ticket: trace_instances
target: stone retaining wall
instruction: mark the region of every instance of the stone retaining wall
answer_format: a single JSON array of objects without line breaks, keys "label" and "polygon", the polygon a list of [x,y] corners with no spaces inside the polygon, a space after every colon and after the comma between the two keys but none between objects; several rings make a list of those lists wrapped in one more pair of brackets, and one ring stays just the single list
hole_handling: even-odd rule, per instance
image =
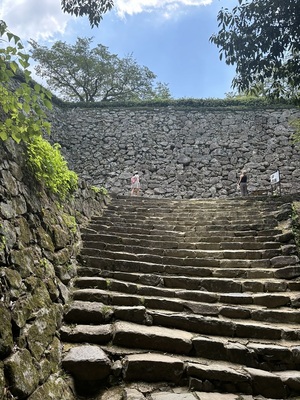
[{"label": "stone retaining wall", "polygon": [[82,182],[74,198],[62,204],[54,197],[49,196],[35,181],[24,164],[23,147],[11,141],[4,142],[0,141],[0,400],[9,399],[28,399],[33,400],[56,399],[75,400],[71,386],[65,374],[61,374],[61,345],[58,332],[61,325],[64,304],[68,301],[68,286],[71,280],[76,274],[76,258],[81,246],[79,227],[87,223],[92,215],[100,215],[105,203],[104,198],[90,189]]},{"label": "stone retaining wall", "polygon": [[291,139],[293,131],[290,125],[290,121],[300,116],[300,111],[296,109],[276,109],[272,108],[248,110],[185,108],[175,107],[107,108],[84,109],[80,108],[56,109],[52,116],[52,140],[62,144],[62,151],[71,166],[80,176],[93,185],[102,186],[117,194],[128,194],[130,190],[130,176],[136,169],[141,173],[142,195],[153,197],[185,198],[234,196],[238,194],[236,183],[241,169],[246,169],[250,178],[249,187],[250,192],[270,190],[270,175],[279,167],[282,180],[282,189],[285,194],[300,190],[298,175],[300,164],[299,149],[293,146]]}]

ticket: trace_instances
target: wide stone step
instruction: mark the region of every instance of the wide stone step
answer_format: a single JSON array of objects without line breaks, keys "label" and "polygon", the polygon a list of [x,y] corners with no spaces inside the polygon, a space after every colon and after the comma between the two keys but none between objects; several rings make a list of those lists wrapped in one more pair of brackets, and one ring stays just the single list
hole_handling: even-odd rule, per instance
[{"label": "wide stone step", "polygon": [[202,243],[219,245],[233,242],[234,243],[241,243],[245,247],[253,245],[264,246],[276,247],[281,245],[282,242],[286,243],[289,242],[294,243],[294,235],[290,234],[280,235],[258,235],[257,232],[243,232],[241,236],[239,236],[234,232],[228,232],[222,235],[218,235],[196,234],[193,232],[177,235],[173,239],[166,235],[152,235],[130,234],[126,232],[122,232],[118,234],[113,232],[101,233],[97,233],[90,229],[85,228],[85,231],[82,235],[82,239],[84,243],[95,242],[121,244],[135,244],[139,243],[146,246],[153,247],[178,248],[187,248],[201,246]]},{"label": "wide stone step", "polygon": [[[282,230],[278,229],[264,229],[258,230],[257,227],[249,226],[237,227],[239,228],[233,227],[229,229],[223,226],[222,227],[214,226],[213,229],[208,229],[178,230],[173,229],[173,227],[166,230],[162,229],[149,229],[136,226],[128,227],[113,225],[109,226],[104,224],[93,224],[89,225],[88,232],[112,234],[113,233],[117,235],[123,234],[130,235],[155,236],[163,236],[167,238],[167,240],[178,238],[193,238],[198,236],[202,237],[203,235],[210,236],[221,236],[226,237],[226,235],[232,236],[232,235],[241,237],[244,236],[265,236],[273,238],[278,235],[282,234]],[[86,230],[82,231],[86,233]]]},{"label": "wide stone step", "polygon": [[195,223],[202,224],[221,223],[234,223],[239,224],[252,223],[256,221],[264,221],[266,224],[281,220],[286,216],[290,218],[292,214],[292,210],[283,213],[270,211],[252,210],[243,210],[238,208],[234,210],[233,209],[211,210],[213,211],[203,210],[188,212],[180,211],[176,212],[152,210],[128,210],[120,212],[116,211],[112,212],[105,210],[102,216],[98,216],[92,217],[92,222],[98,222],[102,220],[106,221],[127,223],[134,222],[138,224],[144,222],[149,222],[165,224],[175,223],[182,224],[193,224]]},{"label": "wide stone step", "polygon": [[[63,367],[81,380],[89,376],[98,380],[104,380],[110,373],[116,375],[118,370],[126,382],[161,382],[163,376],[163,381],[168,383],[172,386],[185,386],[187,381],[190,392],[183,395],[179,393],[165,392],[161,389],[156,393],[151,394],[152,400],[191,400],[197,398],[204,400],[233,400],[237,398],[249,400],[254,395],[260,395],[275,399],[285,399],[296,393],[299,386],[299,371],[286,371],[270,372],[227,362],[214,362],[200,358],[193,360],[188,359],[184,356],[167,355],[155,352],[140,352],[129,354],[122,358],[121,369],[119,361],[110,364],[103,350],[96,345],[83,345],[72,348],[63,360]],[[141,393],[134,389],[126,389],[126,398],[141,399]],[[237,393],[234,398],[221,392],[227,392],[230,386],[230,393]],[[245,397],[237,394],[247,392]],[[207,393],[208,387],[213,393]],[[201,391],[206,388],[206,392]]]},{"label": "wide stone step", "polygon": [[158,309],[177,312],[185,312],[197,315],[206,315],[234,319],[246,319],[273,323],[300,324],[300,311],[296,310],[292,310],[283,306],[279,309],[264,309],[256,304],[237,306],[231,306],[220,303],[208,303],[173,297],[161,297],[157,295],[152,296],[144,294],[109,291],[101,289],[88,288],[86,289],[75,289],[73,293],[74,300],[78,300],[92,302],[100,302],[107,305],[143,306],[147,309]]},{"label": "wide stone step", "polygon": [[[93,257],[104,258],[128,260],[138,260],[157,263],[167,263],[170,259],[172,264],[178,265],[182,265],[182,259],[192,259],[194,260],[207,258],[210,259],[237,259],[248,260],[271,259],[281,255],[282,253],[280,248],[252,249],[247,250],[233,247],[232,249],[220,249],[215,250],[211,249],[174,249],[152,248],[130,245],[110,245],[109,248],[105,244],[97,246],[99,247],[86,246],[82,249],[81,254]],[[297,256],[292,258],[288,255],[287,262],[289,264],[295,264],[299,261]]]},{"label": "wide stone step", "polygon": [[[286,279],[290,279],[299,276],[299,265],[297,256],[283,256],[275,257],[271,260],[267,258],[265,259],[248,260],[242,259],[231,259],[203,258],[183,258],[142,255],[137,256],[129,255],[127,260],[124,254],[122,258],[109,258],[81,255],[79,258],[83,265],[94,268],[105,269],[110,269],[113,271],[121,270],[119,271],[150,273],[177,273],[174,271],[186,270],[188,275],[191,271],[195,272],[199,267],[201,275],[203,272],[203,268],[208,268],[239,269],[243,268],[256,269],[265,269],[269,268],[291,270],[293,275],[287,275]],[[283,274],[280,278],[285,278]]]},{"label": "wide stone step", "polygon": [[245,320],[237,319],[232,321],[229,319],[212,316],[199,315],[165,310],[146,310],[151,317],[152,323],[156,325],[186,330],[203,334],[208,335],[249,339],[266,340],[270,340],[275,341],[284,340],[299,342],[300,333],[298,324],[273,323],[263,320]]},{"label": "wide stone step", "polygon": [[278,292],[270,293],[269,290],[265,293],[234,293],[212,292],[197,290],[175,290],[172,288],[165,287],[163,279],[160,275],[150,275],[113,273],[107,270],[103,277],[87,277],[77,278],[75,284],[77,289],[97,289],[132,294],[173,298],[203,303],[220,303],[226,306],[228,304],[240,306],[247,305],[255,305],[270,308],[276,308],[286,306],[290,306],[296,309],[300,308],[300,293],[291,291],[279,293]]},{"label": "wide stone step", "polygon": [[[182,251],[186,250],[190,252],[192,250],[219,251],[232,250],[243,251],[248,250],[252,251],[269,250],[278,250],[278,254],[281,254],[281,244],[278,242],[253,242],[232,241],[226,242],[196,242],[186,243],[188,242],[179,243],[175,241],[156,242],[147,240],[141,240],[129,238],[113,243],[109,242],[109,238],[102,237],[103,241],[99,237],[94,237],[90,235],[89,239],[85,238],[83,240],[83,249],[92,249],[105,250],[117,252],[126,252],[130,251],[136,253],[147,253],[164,254],[169,252],[173,249],[174,256],[178,253],[183,254]],[[297,250],[296,246],[289,245],[289,254],[293,253],[296,254]]]},{"label": "wide stone step", "polygon": [[148,326],[126,321],[118,321],[99,326],[78,324],[76,326],[66,325],[63,326],[60,333],[62,338],[65,342],[76,343],[94,343],[118,347],[127,349],[130,348],[154,351],[159,351],[165,353],[198,357],[209,360],[226,361],[236,364],[242,364],[248,367],[264,369],[264,370],[283,371],[289,369],[298,369],[300,365],[299,347],[296,343],[291,341],[277,342],[269,340],[262,341],[252,340],[238,340],[235,338],[226,337],[201,335],[180,329],[169,328],[158,326]]},{"label": "wide stone step", "polygon": [[[108,259],[101,259],[89,257],[82,257],[82,261],[86,266],[78,268],[78,276],[98,276],[104,271],[110,271],[114,273],[128,274],[135,273],[151,275],[182,275],[192,277],[235,278],[243,278],[253,280],[252,284],[248,284],[243,287],[244,291],[271,291],[300,290],[300,281],[292,279],[299,277],[300,271],[300,265],[285,266],[281,265],[271,268],[271,263],[267,260],[246,261],[234,260],[199,260],[198,266],[184,265],[166,265],[135,261],[114,260]],[[269,278],[273,278],[282,279],[279,283],[266,280],[265,285],[256,279]]]},{"label": "wide stone step", "polygon": [[[243,261],[256,260],[269,260],[281,255],[281,251],[278,249],[256,250],[222,250],[224,251],[212,250],[166,249],[157,249],[157,251],[153,250],[152,255],[150,248],[148,253],[138,253],[138,250],[143,250],[137,247],[128,246],[125,251],[108,250],[84,248],[81,253],[83,257],[85,256],[95,258],[117,260],[126,260],[148,262],[159,264],[178,265],[197,265],[197,260],[239,260]],[[298,256],[286,256],[286,265],[296,265],[299,261]]]},{"label": "wide stone step", "polygon": [[[108,305],[103,302],[93,302],[80,300],[76,300],[66,309],[65,321],[73,329],[77,324],[89,325],[110,324],[116,320],[135,323],[144,326],[158,326],[177,329],[209,336],[210,337],[226,337],[229,341],[232,340],[245,344],[250,339],[269,341],[271,343],[279,341],[299,343],[300,331],[298,324],[274,323],[264,321],[242,320],[231,320],[208,315],[198,315],[188,312],[184,312],[153,309],[146,309],[146,307],[141,305]],[[111,334],[104,330],[103,334]]]},{"label": "wide stone step", "polygon": [[99,222],[93,221],[89,224],[90,228],[100,231],[103,229],[115,229],[116,232],[125,229],[131,230],[140,229],[145,232],[168,231],[182,232],[191,231],[199,232],[234,231],[260,231],[268,229],[274,229],[278,224],[276,220],[267,222],[261,221],[258,223],[245,222],[244,224],[235,221],[231,223],[216,221],[216,223],[196,222],[189,221],[185,223],[170,223],[168,224],[145,220],[138,223],[134,221],[130,222],[116,222],[99,220]]},{"label": "wide stone step", "polygon": [[[257,215],[249,216],[244,214],[242,217],[232,215],[227,217],[206,214],[179,216],[175,216],[169,215],[160,217],[151,215],[147,216],[143,215],[130,213],[127,215],[124,214],[120,215],[109,215],[105,211],[102,217],[93,217],[90,223],[95,224],[99,223],[112,225],[116,224],[123,225],[133,225],[131,224],[157,227],[179,226],[190,227],[197,226],[226,225],[238,225],[236,224],[244,225],[251,224],[257,219]],[[272,227],[277,226],[278,222],[275,217],[259,215],[259,223]]]},{"label": "wide stone step", "polygon": [[253,210],[257,212],[257,210],[265,210],[277,212],[280,209],[290,209],[290,203],[288,202],[280,201],[275,203],[273,200],[269,201],[252,201],[254,200],[246,201],[239,199],[238,205],[235,199],[230,199],[223,201],[219,198],[214,200],[212,199],[208,201],[199,199],[193,200],[191,199],[186,201],[182,200],[177,201],[169,200],[164,200],[161,202],[154,201],[152,202],[150,198],[137,200],[130,198],[132,199],[119,200],[115,199],[107,205],[107,210],[114,210],[118,212],[132,210],[141,210],[145,212],[154,210],[157,212],[167,212],[172,213],[181,212],[196,212],[202,210],[208,211],[210,210],[214,211],[221,210],[243,211],[245,212]]},{"label": "wide stone step", "polygon": [[136,214],[148,216],[166,216],[170,215],[179,216],[208,214],[213,215],[219,214],[228,216],[233,215],[233,216],[256,215],[259,213],[263,215],[271,215],[275,216],[282,213],[284,211],[291,211],[291,205],[287,203],[279,206],[269,205],[255,202],[249,203],[245,206],[234,205],[233,203],[228,202],[221,205],[217,202],[213,203],[202,203],[199,201],[193,205],[192,204],[168,203],[164,206],[154,206],[149,203],[148,205],[144,204],[121,204],[117,205],[115,200],[107,205],[105,211],[110,215],[126,215],[134,213]]},{"label": "wide stone step", "polygon": [[[284,278],[283,273],[285,273],[285,279],[291,279],[300,275],[300,268],[299,266],[283,268],[276,270],[268,268],[264,269],[254,269],[242,268],[228,269],[204,267],[200,268],[196,267],[188,267],[172,266],[172,274],[184,275],[185,276],[225,278],[241,278],[250,280],[257,279],[267,279],[266,284],[266,288],[270,291],[270,283],[269,279],[276,278],[279,273],[281,273],[281,278]],[[132,270],[132,272],[120,271],[111,269],[84,267],[79,267],[77,271],[79,277],[87,277],[87,279],[94,277],[102,277],[106,279],[112,279],[110,278],[131,282],[137,282],[154,286],[164,286],[163,275],[165,268],[158,273],[149,273],[137,272],[137,270]],[[169,272],[171,273],[171,269],[169,268]],[[288,286],[284,286],[285,290]]]}]

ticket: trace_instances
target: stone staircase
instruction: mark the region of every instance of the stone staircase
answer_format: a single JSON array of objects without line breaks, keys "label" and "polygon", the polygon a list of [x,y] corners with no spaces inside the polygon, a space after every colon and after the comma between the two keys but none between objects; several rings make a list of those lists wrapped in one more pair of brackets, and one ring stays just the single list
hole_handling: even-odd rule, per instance
[{"label": "stone staircase", "polygon": [[[72,302],[67,306],[61,333],[65,353],[62,366],[73,375],[79,392],[141,382],[151,384],[162,382],[167,389],[165,398],[139,390],[135,397],[118,397],[118,399],[222,399],[225,394],[240,394],[227,399],[271,398],[276,399],[296,398],[300,393],[300,266],[291,225],[292,206],[282,198],[210,200],[163,200],[131,197],[113,199],[101,217],[94,217],[82,235],[83,244],[77,278],[74,284]],[[174,389],[186,388],[182,397]]]}]

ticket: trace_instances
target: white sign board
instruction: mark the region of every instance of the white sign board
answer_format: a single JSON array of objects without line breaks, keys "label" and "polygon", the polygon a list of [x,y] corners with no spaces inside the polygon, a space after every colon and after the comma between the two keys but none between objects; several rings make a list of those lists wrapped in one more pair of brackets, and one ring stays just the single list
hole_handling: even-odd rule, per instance
[{"label": "white sign board", "polygon": [[271,174],[270,179],[271,184],[275,184],[280,182],[280,176],[279,171],[274,172],[276,173]]}]

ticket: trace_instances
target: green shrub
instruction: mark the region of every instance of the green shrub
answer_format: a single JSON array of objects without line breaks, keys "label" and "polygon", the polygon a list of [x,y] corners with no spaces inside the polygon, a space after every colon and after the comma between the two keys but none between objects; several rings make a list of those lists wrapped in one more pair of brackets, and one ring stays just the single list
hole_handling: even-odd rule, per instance
[{"label": "green shrub", "polygon": [[108,190],[106,188],[102,187],[98,188],[100,187],[95,186],[91,186],[91,191],[92,189],[95,193],[99,193],[103,195],[108,195]]},{"label": "green shrub", "polygon": [[27,157],[30,168],[38,181],[49,190],[53,193],[58,195],[62,199],[76,190],[78,186],[78,177],[76,173],[68,169],[67,163],[60,152],[60,145],[56,144],[52,145],[42,137],[38,136],[30,139],[27,145]]}]

